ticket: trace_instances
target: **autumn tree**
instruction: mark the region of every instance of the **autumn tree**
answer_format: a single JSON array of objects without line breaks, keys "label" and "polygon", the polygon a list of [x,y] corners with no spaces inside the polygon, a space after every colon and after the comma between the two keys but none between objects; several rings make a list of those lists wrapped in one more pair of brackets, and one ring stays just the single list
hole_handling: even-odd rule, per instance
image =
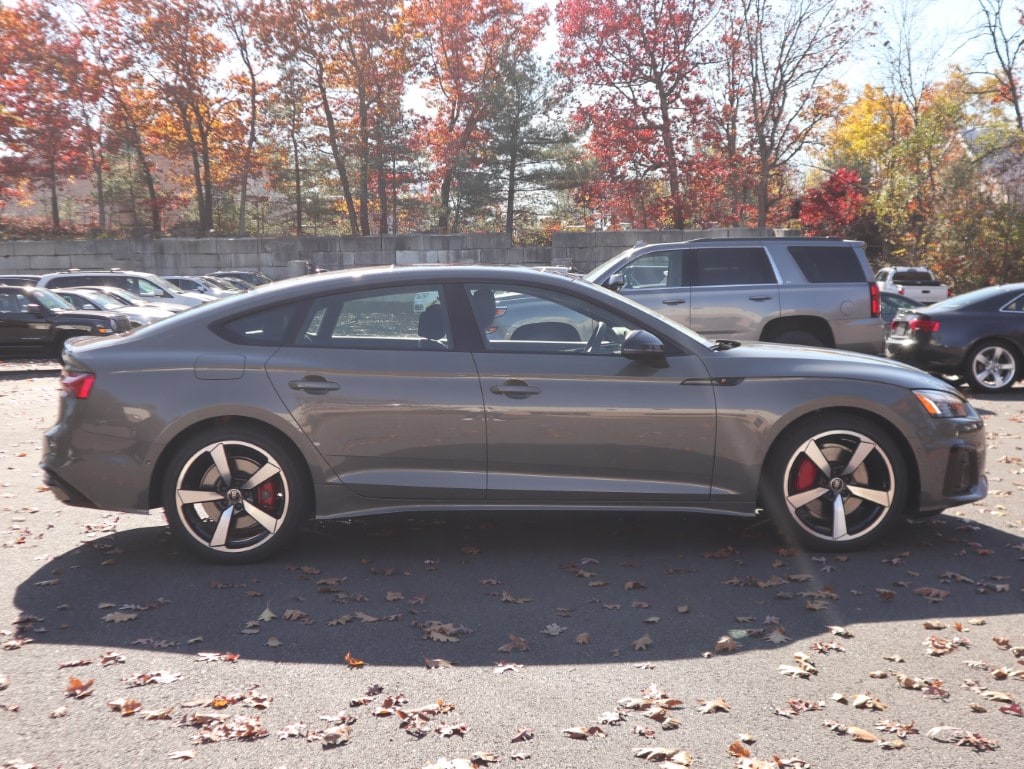
[{"label": "autumn tree", "polygon": [[398,4],[392,0],[270,0],[271,15],[266,18],[267,43],[275,49],[281,66],[297,67],[304,71],[317,101],[323,137],[338,176],[344,213],[352,233],[371,234],[371,218],[376,214],[377,230],[386,233],[389,220],[388,172],[402,131],[395,129],[404,123],[403,105],[408,67],[408,45]]},{"label": "autumn tree", "polygon": [[84,54],[90,63],[102,107],[105,157],[113,156],[121,160],[110,185],[110,201],[129,213],[133,229],[137,227],[136,181],[144,187],[149,221],[148,229],[155,234],[161,232],[164,200],[158,192],[156,166],[157,143],[150,128],[154,115],[152,105],[160,99],[148,81],[139,53],[124,31],[130,20],[119,0],[80,0],[65,5],[78,29],[83,43]]},{"label": "autumn tree", "polygon": [[416,29],[415,51],[421,58],[418,80],[429,114],[417,136],[418,144],[428,153],[433,165],[433,183],[438,192],[438,230],[448,232],[452,227],[452,204],[456,184],[461,172],[478,167],[487,138],[483,123],[493,116],[493,105],[484,95],[502,75],[503,59],[533,50],[540,39],[547,17],[545,7],[527,13],[521,0],[410,0],[404,17],[409,26]]},{"label": "autumn tree", "polygon": [[242,66],[241,72],[234,77],[236,90],[245,97],[239,104],[239,118],[245,128],[244,148],[238,162],[238,236],[244,236],[247,232],[249,180],[258,168],[256,161],[259,121],[261,109],[261,96],[264,90],[262,77],[264,68],[258,57],[258,47],[253,39],[260,31],[258,19],[263,7],[259,4],[248,3],[241,0],[215,0],[215,9],[221,25],[227,32],[233,42],[234,52]]},{"label": "autumn tree", "polygon": [[757,227],[767,226],[771,209],[781,198],[785,173],[807,145],[818,135],[845,99],[845,91],[833,81],[839,67],[866,35],[868,4],[861,0],[737,0],[746,66],[742,70],[746,115],[752,152],[757,162]]},{"label": "autumn tree", "polygon": [[978,0],[982,18],[980,33],[988,43],[987,58],[993,61],[991,73],[993,82],[990,92],[995,101],[1006,106],[1011,113],[1017,130],[1024,131],[1024,11],[1018,3],[1011,4],[1005,0]]},{"label": "autumn tree", "polygon": [[61,229],[59,191],[65,180],[88,171],[88,150],[95,137],[86,118],[89,113],[88,104],[97,101],[88,70],[81,54],[81,39],[43,3],[36,0],[22,0],[14,6],[0,8],[0,114],[0,154],[4,155],[8,172],[48,190],[51,224],[55,231]]},{"label": "autumn tree", "polygon": [[804,230],[808,235],[849,237],[856,234],[851,231],[852,227],[863,216],[867,198],[859,175],[856,171],[840,167],[819,186],[805,192],[800,202],[799,219]]},{"label": "autumn tree", "polygon": [[682,228],[687,222],[691,158],[695,155],[694,139],[704,131],[701,118],[706,102],[701,92],[701,71],[712,63],[712,28],[720,8],[719,0],[562,0],[557,7],[560,57],[557,70],[574,87],[575,119],[587,133],[587,145],[610,173],[632,168],[632,179],[663,180],[667,190],[663,197],[671,226]]}]

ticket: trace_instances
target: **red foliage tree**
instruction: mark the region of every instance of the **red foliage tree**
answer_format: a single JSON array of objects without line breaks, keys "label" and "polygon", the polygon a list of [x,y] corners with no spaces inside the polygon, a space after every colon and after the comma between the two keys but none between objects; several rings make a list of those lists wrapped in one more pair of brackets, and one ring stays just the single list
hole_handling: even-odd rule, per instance
[{"label": "red foliage tree", "polygon": [[707,101],[699,94],[702,68],[711,62],[713,36],[709,34],[720,0],[562,0],[557,7],[560,54],[557,69],[574,88],[577,106],[575,117],[580,128],[588,132],[588,147],[607,171],[617,171],[619,181],[645,179],[662,182],[666,189],[660,196],[671,226],[683,228],[689,220],[688,201],[692,201],[693,159],[705,127],[703,116]]},{"label": "red foliage tree", "polygon": [[854,170],[841,168],[834,171],[822,185],[807,192],[800,201],[800,220],[807,235],[832,236],[848,236],[850,227],[862,217],[867,199],[859,173]]}]

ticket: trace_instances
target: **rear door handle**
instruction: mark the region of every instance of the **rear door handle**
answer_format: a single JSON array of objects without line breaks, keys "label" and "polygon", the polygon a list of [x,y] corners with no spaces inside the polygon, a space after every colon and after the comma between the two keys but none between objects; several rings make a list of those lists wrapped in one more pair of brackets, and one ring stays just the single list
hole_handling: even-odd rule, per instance
[{"label": "rear door handle", "polygon": [[509,380],[500,385],[493,385],[489,388],[492,393],[498,395],[503,395],[515,399],[524,399],[541,392],[539,388],[532,386],[521,380]]},{"label": "rear door handle", "polygon": [[669,305],[677,305],[686,303],[686,299],[667,299],[662,301],[662,304]]},{"label": "rear door handle", "polygon": [[748,300],[758,302],[771,301],[774,297],[770,295],[757,295],[748,297]]},{"label": "rear door handle", "polygon": [[294,380],[289,382],[289,387],[294,390],[307,392],[313,394],[320,394],[340,389],[340,384],[336,382],[327,380],[323,377],[318,375],[309,375],[300,380]]}]

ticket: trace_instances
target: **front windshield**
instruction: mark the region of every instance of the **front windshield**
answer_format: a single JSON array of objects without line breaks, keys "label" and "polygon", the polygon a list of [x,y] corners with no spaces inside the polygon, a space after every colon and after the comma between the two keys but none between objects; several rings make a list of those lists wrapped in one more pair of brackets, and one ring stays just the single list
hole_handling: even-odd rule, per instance
[{"label": "front windshield", "polygon": [[124,304],[102,293],[89,291],[82,294],[87,297],[89,301],[104,310],[119,310]]},{"label": "front windshield", "polygon": [[37,303],[51,310],[75,310],[74,306],[59,296],[44,288],[37,288],[32,290],[32,295]]},{"label": "front windshield", "polygon": [[[159,276],[154,275],[152,276],[148,276],[145,280],[152,284],[157,286],[172,295],[181,295],[185,292],[182,289],[163,278]],[[140,286],[142,282],[140,279]]]},{"label": "front windshield", "polygon": [[104,290],[104,293],[120,301],[124,304],[129,305],[141,306],[145,304],[139,297],[125,290],[114,287],[110,287]]}]

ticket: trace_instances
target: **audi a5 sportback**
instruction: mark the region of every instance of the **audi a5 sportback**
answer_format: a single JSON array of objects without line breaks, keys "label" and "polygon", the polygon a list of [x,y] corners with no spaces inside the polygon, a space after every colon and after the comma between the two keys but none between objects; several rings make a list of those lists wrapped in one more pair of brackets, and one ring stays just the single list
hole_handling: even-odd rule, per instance
[{"label": "audi a5 sportback", "polygon": [[[387,511],[572,510],[692,511],[740,516],[770,515],[788,538],[822,550],[847,550],[884,538],[901,519],[931,515],[986,495],[984,424],[968,401],[952,387],[912,367],[861,354],[789,345],[709,341],[634,302],[585,281],[520,268],[431,266],[349,270],[283,281],[177,315],[121,338],[67,343],[58,420],[45,434],[44,481],[66,503],[108,510],[141,511],[163,508],[173,532],[189,549],[227,563],[259,558],[283,546],[304,521]],[[517,307],[517,330],[505,334],[497,317],[501,308]],[[427,305],[416,299],[426,291],[437,298]]]}]

